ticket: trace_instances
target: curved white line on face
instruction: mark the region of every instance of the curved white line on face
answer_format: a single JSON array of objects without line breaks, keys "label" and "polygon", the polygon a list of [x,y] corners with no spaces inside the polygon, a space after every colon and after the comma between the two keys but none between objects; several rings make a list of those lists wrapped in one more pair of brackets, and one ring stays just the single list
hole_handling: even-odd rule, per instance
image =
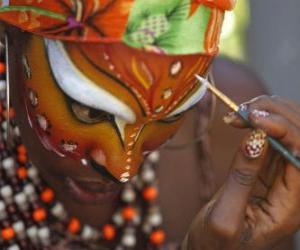
[{"label": "curved white line on face", "polygon": [[110,93],[94,83],[83,74],[73,63],[67,53],[63,45],[60,41],[45,39],[45,42],[47,50],[50,66],[59,87],[69,96],[75,100],[87,106],[107,112],[126,121],[128,123],[134,123],[136,120],[136,116],[133,110]]},{"label": "curved white line on face", "polygon": [[179,114],[189,109],[189,108],[193,106],[201,100],[205,95],[207,91],[207,85],[203,84],[197,89],[197,90],[189,99],[176,109],[167,116],[167,117],[171,117]]}]

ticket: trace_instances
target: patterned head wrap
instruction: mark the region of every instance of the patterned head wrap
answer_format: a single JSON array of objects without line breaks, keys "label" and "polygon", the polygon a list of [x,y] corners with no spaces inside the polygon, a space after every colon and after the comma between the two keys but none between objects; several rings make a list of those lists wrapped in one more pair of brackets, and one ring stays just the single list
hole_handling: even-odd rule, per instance
[{"label": "patterned head wrap", "polygon": [[212,55],[217,52],[219,37],[225,11],[234,8],[235,0],[50,0],[0,0],[0,19],[23,30],[46,37],[65,41],[88,42],[117,42],[121,41],[132,47],[171,55],[200,53]]}]

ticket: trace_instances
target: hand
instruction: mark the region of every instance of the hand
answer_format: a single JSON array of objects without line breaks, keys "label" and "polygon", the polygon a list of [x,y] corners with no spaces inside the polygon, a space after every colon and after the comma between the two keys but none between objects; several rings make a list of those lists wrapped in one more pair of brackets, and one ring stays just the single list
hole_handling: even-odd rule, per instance
[{"label": "hand", "polygon": [[[262,96],[254,99],[245,105],[250,113],[250,121],[255,129],[245,140],[236,155],[230,172],[224,184],[211,200],[200,212],[196,218],[185,240],[183,249],[191,250],[222,249],[268,249],[286,237],[292,234],[299,228],[300,222],[300,171],[271,149],[266,141],[264,132],[278,140],[293,153],[300,156],[300,106],[290,101],[275,97]],[[235,127],[240,128],[247,127],[236,114],[232,113],[225,117],[225,121]]]}]

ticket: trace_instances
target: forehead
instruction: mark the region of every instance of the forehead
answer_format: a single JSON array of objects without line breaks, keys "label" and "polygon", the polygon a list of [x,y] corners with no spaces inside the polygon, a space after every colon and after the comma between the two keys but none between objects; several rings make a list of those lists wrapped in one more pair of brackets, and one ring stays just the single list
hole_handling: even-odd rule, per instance
[{"label": "forehead", "polygon": [[211,56],[201,55],[191,55],[173,56],[151,53],[131,48],[121,43],[103,44],[85,44],[67,43],[65,47],[71,59],[82,72],[83,72],[99,86],[107,91],[133,108],[137,114],[152,119],[156,119],[164,116],[168,114],[190,93],[195,89],[196,85],[194,74],[205,74],[211,62]]}]

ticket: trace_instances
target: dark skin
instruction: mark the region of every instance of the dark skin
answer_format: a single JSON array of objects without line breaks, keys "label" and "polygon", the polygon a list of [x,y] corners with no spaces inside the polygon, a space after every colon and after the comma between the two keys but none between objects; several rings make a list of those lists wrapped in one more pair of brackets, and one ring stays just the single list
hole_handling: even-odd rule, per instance
[{"label": "dark skin", "polygon": [[[299,223],[298,211],[299,207],[299,199],[295,199],[299,190],[299,171],[291,164],[282,160],[280,156],[268,147],[265,148],[264,153],[255,159],[249,159],[244,151],[245,139],[238,150],[224,183],[209,202],[200,211],[187,236],[184,249],[269,249],[275,247],[280,242],[298,229]],[[250,114],[250,119],[253,126],[261,129],[278,140],[293,152],[299,152],[299,110],[299,105],[285,99],[278,97],[261,96],[247,103]],[[230,125],[236,128],[243,128],[247,127],[237,116],[233,116]],[[267,117],[257,117],[251,112],[255,110],[266,110],[271,114]]]},{"label": "dark skin", "polygon": [[[213,249],[210,240],[214,241],[225,237],[211,230],[201,231],[202,216],[203,212],[207,208],[207,204],[215,190],[212,185],[208,190],[201,180],[198,154],[196,145],[175,152],[162,150],[162,158],[160,162],[159,175],[161,191],[160,202],[165,218],[165,227],[170,241],[181,242],[193,221],[193,226],[189,233],[187,249],[199,249],[204,239],[207,244],[204,249]],[[82,168],[45,150],[41,145],[38,138],[28,124],[20,92],[17,85],[23,76],[19,56],[22,50],[17,43],[11,45],[16,49],[11,51],[12,65],[11,64],[13,82],[12,87],[12,99],[17,112],[18,123],[20,127],[31,157],[39,168],[43,176],[57,192],[58,198],[65,204],[66,208],[83,221],[92,225],[98,225],[107,222],[118,202],[111,202],[100,204],[82,204],[73,199],[66,191],[62,178],[69,174],[77,176],[82,174]],[[217,174],[212,177],[218,187],[224,179],[228,183],[226,176],[230,162],[227,153],[232,156],[239,140],[236,130],[230,130],[228,126],[223,123],[220,114],[224,114],[224,107],[218,106],[213,131],[212,138],[214,153],[214,158],[219,159],[222,164],[215,162]],[[224,92],[230,84],[241,85],[241,80],[246,81],[250,91],[245,91],[246,95],[235,101],[241,102],[263,93],[263,90],[255,79],[239,66],[222,60],[216,60],[214,69],[217,83]],[[247,189],[237,193],[226,193],[213,199],[213,201],[223,198],[224,202],[218,208],[219,214],[228,211],[235,211],[229,209],[233,198],[238,204],[238,211],[229,215],[230,218],[234,218],[234,226],[240,228],[247,199],[256,180]],[[195,137],[195,112],[190,112],[184,124],[172,142],[174,144],[181,144]],[[236,138],[236,141],[231,140],[234,145],[225,145],[228,150],[225,156],[222,146],[226,140],[218,135],[220,130],[231,138]],[[240,153],[234,166],[243,168],[246,163]],[[260,169],[260,160],[251,162],[256,176]],[[295,193],[290,194],[293,209],[297,210],[300,204],[294,199]],[[236,236],[227,240],[229,249],[236,243]],[[277,214],[291,215],[289,207]],[[94,175],[93,170],[86,168],[84,175]],[[271,234],[271,243],[282,238]],[[285,224],[289,224],[288,220],[284,218],[284,222],[280,230],[286,230]],[[258,241],[259,246],[269,247],[264,241]],[[223,224],[222,217],[216,213],[216,217]],[[282,124],[290,130],[289,122]],[[300,175],[291,167],[294,176]],[[229,95],[234,97],[236,93],[229,91]],[[243,126],[237,120],[236,127]],[[221,232],[227,237],[227,229]],[[293,192],[298,192],[297,187],[293,187]],[[288,182],[297,184],[296,179]],[[235,76],[232,72],[239,73],[239,77]],[[179,171],[184,165],[185,171]],[[293,232],[297,227],[295,226],[289,233]],[[200,215],[195,219],[200,210]]]}]

